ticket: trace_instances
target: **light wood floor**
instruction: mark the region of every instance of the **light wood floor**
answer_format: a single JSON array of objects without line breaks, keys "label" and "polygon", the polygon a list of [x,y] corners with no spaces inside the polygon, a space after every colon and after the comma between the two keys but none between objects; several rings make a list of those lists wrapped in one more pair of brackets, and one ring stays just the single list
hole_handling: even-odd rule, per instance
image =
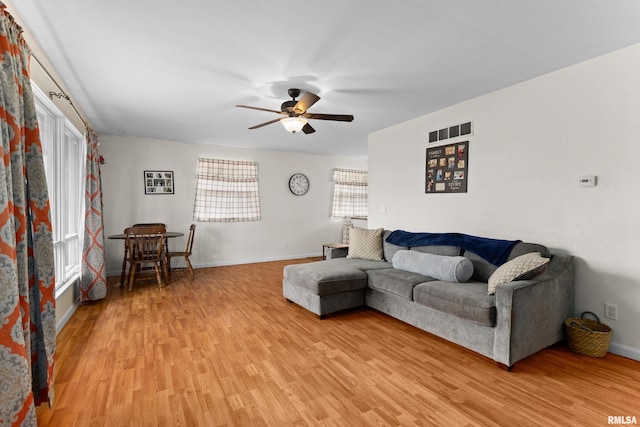
[{"label": "light wood floor", "polygon": [[511,373],[501,370],[490,360],[372,310],[363,308],[320,320],[302,308],[284,301],[281,291],[282,266],[305,260],[198,269],[192,282],[186,273],[174,273],[174,282],[160,290],[153,280],[136,286],[131,293],[111,285],[108,299],[80,307],[58,337],[56,399],[53,410],[44,405],[37,409],[39,426],[367,426],[518,426],[529,425],[605,426],[609,416],[640,416],[640,362],[609,354],[604,359],[576,355],[560,344],[517,363]]}]

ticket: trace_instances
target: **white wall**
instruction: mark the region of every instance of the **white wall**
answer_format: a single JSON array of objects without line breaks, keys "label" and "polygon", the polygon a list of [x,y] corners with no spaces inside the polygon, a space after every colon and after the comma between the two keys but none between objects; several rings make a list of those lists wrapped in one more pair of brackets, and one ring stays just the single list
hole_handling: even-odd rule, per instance
[{"label": "white wall", "polygon": [[[102,166],[105,230],[106,235],[122,233],[125,228],[136,222],[165,222],[169,230],[187,232],[192,219],[196,180],[195,172],[198,157],[258,161],[262,220],[253,222],[231,223],[197,223],[192,260],[194,267],[215,266],[295,258],[321,255],[322,243],[342,241],[342,220],[329,219],[333,185],[331,180],[334,167],[367,169],[366,160],[360,159],[322,156],[276,151],[239,149],[229,147],[102,135],[100,149],[107,162]],[[175,178],[175,195],[144,195],[143,170],[172,170]],[[106,239],[108,275],[120,274],[124,242]],[[288,178],[295,172],[303,172],[310,179],[310,190],[305,196],[294,196],[288,189]],[[170,246],[183,249],[186,238],[171,239]]]},{"label": "white wall", "polygon": [[[640,261],[638,254],[640,231],[640,167],[634,163],[640,160],[640,45],[636,45],[445,109],[371,134],[369,138],[369,226],[439,232],[456,231],[489,237],[530,241],[546,244],[556,252],[567,252],[577,257],[576,313],[591,310],[614,329],[611,351],[640,360]],[[475,130],[469,141],[468,192],[463,194],[425,194],[425,159],[428,131],[470,120],[474,120]],[[604,302],[616,304],[619,309],[619,321],[604,319]],[[597,187],[584,188],[577,185],[580,175],[598,175]],[[386,206],[386,213],[381,213],[380,206]]]}]

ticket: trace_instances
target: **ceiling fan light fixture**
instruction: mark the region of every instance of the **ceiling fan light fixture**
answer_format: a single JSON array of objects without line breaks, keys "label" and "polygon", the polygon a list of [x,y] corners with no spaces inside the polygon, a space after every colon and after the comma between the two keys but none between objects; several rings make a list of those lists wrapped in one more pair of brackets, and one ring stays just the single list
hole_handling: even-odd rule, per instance
[{"label": "ceiling fan light fixture", "polygon": [[301,131],[305,134],[310,134],[315,133],[315,129],[308,123],[307,119],[349,122],[354,120],[353,115],[337,114],[319,114],[309,113],[308,109],[316,103],[320,98],[319,96],[310,92],[305,92],[299,101],[294,100],[300,93],[300,89],[289,89],[289,95],[294,99],[283,102],[281,106],[280,111],[264,108],[245,105],[236,105],[236,107],[246,108],[261,111],[275,113],[281,117],[250,127],[248,129],[257,129],[280,121],[286,130],[294,134]]},{"label": "ceiling fan light fixture", "polygon": [[303,127],[307,124],[307,120],[303,118],[299,117],[287,117],[280,120],[280,121],[286,130],[292,133],[295,133],[301,131]]}]

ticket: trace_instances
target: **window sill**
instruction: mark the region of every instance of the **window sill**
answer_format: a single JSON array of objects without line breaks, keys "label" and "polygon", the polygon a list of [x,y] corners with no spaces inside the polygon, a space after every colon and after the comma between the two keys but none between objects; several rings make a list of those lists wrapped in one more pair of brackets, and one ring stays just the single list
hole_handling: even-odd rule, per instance
[{"label": "window sill", "polygon": [[77,273],[72,276],[64,283],[56,287],[55,292],[55,299],[57,299],[63,294],[72,286],[78,281],[80,277],[80,273]]}]

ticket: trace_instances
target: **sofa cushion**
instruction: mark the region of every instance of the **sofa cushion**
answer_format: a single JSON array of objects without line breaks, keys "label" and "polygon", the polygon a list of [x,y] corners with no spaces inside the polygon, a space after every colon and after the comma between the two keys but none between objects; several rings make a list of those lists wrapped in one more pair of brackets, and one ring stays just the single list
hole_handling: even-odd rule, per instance
[{"label": "sofa cushion", "polygon": [[321,296],[360,289],[364,289],[367,284],[367,275],[361,270],[345,266],[335,266],[328,268],[325,262],[313,262],[315,263],[297,264],[289,265],[285,266],[283,272],[284,280],[306,289],[317,295]]},{"label": "sofa cushion", "polygon": [[487,283],[489,279],[493,273],[498,267],[490,263],[479,256],[471,252],[465,251],[463,256],[471,261],[474,267],[474,272],[471,279],[473,280],[480,281]]},{"label": "sofa cushion", "polygon": [[516,280],[525,280],[530,279],[541,273],[546,267],[551,259],[542,257],[539,252],[531,252],[517,257],[498,267],[488,280],[488,294],[490,295],[495,293],[496,286]]},{"label": "sofa cushion", "polygon": [[459,256],[443,256],[411,250],[401,250],[396,252],[392,261],[394,268],[405,270],[440,280],[459,283],[468,281],[473,273],[473,264],[469,259]]},{"label": "sofa cushion", "polygon": [[422,275],[408,271],[393,268],[389,269],[385,269],[371,270],[367,272],[368,276],[368,286],[369,288],[396,295],[412,301],[413,295],[413,287],[420,283],[435,280],[432,278],[426,277]]},{"label": "sofa cushion", "polygon": [[430,281],[432,282],[421,283],[415,286],[413,290],[413,296],[414,302],[485,326],[495,326],[496,322],[496,317],[495,296],[486,294],[486,283],[474,281],[461,284],[441,281]]},{"label": "sofa cushion", "polygon": [[353,258],[377,261],[383,261],[383,245],[382,236],[383,230],[382,228],[374,229],[367,229],[356,227],[352,227],[349,233],[349,248],[347,258]]},{"label": "sofa cushion", "polygon": [[357,269],[363,271],[367,271],[375,269],[383,269],[394,268],[390,262],[382,261],[375,261],[362,259],[350,258],[337,258],[334,259],[319,261],[316,263],[321,263],[329,269],[334,268],[352,268]]}]

